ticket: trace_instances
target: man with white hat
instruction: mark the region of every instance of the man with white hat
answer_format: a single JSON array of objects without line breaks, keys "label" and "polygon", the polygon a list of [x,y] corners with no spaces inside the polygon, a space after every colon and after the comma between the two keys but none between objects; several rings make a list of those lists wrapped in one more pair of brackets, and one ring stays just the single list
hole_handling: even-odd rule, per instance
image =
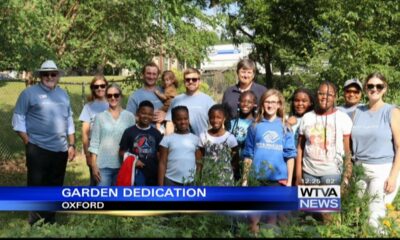
[{"label": "man with white hat", "polygon": [[[27,186],[63,186],[67,160],[73,160],[75,153],[75,139],[74,135],[75,131],[69,97],[67,93],[57,86],[61,74],[63,73],[52,60],[46,60],[35,73],[40,79],[40,83],[25,89],[20,95],[15,106],[12,122],[13,129],[20,137],[25,145],[26,150],[27,180]],[[55,212],[29,212],[29,223],[32,225],[43,217],[45,223],[55,223]]]},{"label": "man with white hat", "polygon": [[363,88],[361,83],[358,79],[354,78],[346,81],[344,85],[344,94],[345,104],[336,108],[345,113],[347,113],[352,119],[352,115],[355,110],[360,104],[362,92],[362,88]]}]

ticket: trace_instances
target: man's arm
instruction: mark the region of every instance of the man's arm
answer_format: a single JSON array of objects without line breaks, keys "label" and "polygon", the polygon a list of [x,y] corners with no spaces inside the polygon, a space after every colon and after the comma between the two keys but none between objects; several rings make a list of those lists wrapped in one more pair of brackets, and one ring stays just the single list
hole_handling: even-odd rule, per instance
[{"label": "man's arm", "polygon": [[25,145],[28,144],[29,140],[29,139],[26,129],[26,124],[25,115],[18,114],[14,113],[13,116],[12,121],[12,125],[14,130],[22,140]]},{"label": "man's arm", "polygon": [[68,160],[71,161],[75,158],[75,152],[76,154],[75,147],[75,137],[74,133],[68,135],[69,144],[68,149]]}]

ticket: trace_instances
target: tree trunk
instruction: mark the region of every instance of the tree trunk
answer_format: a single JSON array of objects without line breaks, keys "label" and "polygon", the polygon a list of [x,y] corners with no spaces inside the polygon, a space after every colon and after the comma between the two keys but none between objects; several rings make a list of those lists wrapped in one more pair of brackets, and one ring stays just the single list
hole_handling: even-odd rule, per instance
[{"label": "tree trunk", "polygon": [[98,64],[97,67],[97,74],[104,74],[104,65],[102,64]]},{"label": "tree trunk", "polygon": [[275,84],[274,85],[273,78],[273,74],[271,68],[271,57],[268,50],[265,50],[263,54],[262,52],[263,57],[265,70],[266,72],[266,77],[265,75],[266,81],[266,86],[268,89],[273,88]]}]

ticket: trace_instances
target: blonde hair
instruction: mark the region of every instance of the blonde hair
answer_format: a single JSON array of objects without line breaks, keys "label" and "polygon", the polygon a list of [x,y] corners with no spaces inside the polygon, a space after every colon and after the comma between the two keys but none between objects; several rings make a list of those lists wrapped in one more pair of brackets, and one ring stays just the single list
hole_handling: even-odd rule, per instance
[{"label": "blonde hair", "polygon": [[278,97],[280,106],[277,111],[277,116],[281,118],[282,120],[282,124],[285,124],[285,100],[282,93],[279,90],[275,89],[269,89],[262,95],[259,101],[257,115],[255,121],[257,123],[261,122],[261,121],[264,117],[265,112],[264,105],[264,101],[271,96],[276,96]]}]

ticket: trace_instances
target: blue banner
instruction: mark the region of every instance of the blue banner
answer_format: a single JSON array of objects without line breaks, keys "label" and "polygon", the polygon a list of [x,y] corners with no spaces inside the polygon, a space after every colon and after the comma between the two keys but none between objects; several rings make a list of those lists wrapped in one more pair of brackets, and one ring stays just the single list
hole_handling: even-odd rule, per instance
[{"label": "blue banner", "polygon": [[[297,187],[205,187],[187,186],[185,187],[0,187],[0,211],[8,211],[47,210],[51,211],[76,210],[205,210],[216,211],[255,210],[264,211],[297,210],[300,208],[306,210],[307,204],[299,205],[299,192]],[[316,211],[316,206],[334,211],[340,209],[340,204],[337,204],[333,207],[326,204],[317,204],[313,202],[309,207]]]}]

